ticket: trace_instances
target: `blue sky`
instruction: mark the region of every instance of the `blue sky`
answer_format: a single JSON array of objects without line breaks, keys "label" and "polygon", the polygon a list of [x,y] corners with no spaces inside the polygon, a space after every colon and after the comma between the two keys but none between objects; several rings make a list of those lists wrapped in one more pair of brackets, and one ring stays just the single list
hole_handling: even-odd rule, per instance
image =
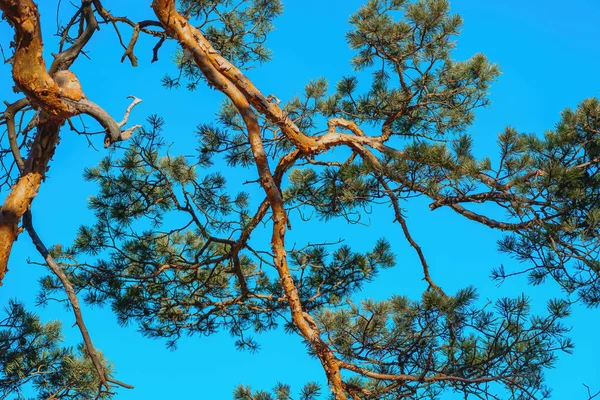
[{"label": "blue sky", "polygon": [[[476,121],[469,131],[474,133],[477,155],[494,157],[496,135],[508,124],[521,131],[541,134],[558,122],[561,110],[600,93],[600,43],[600,4],[595,0],[573,0],[569,2],[554,0],[453,0],[451,9],[464,17],[464,26],[454,56],[459,61],[481,51],[500,66],[503,74],[491,88],[492,107],[478,111]],[[256,337],[263,348],[256,354],[235,351],[234,340],[226,332],[209,337],[184,338],[175,353],[165,349],[164,343],[143,338],[134,326],[119,328],[110,310],[84,307],[84,316],[96,346],[117,366],[116,378],[136,386],[134,391],[122,390],[119,399],[187,398],[227,400],[237,383],[250,383],[254,388],[269,389],[279,381],[292,384],[296,389],[309,380],[324,381],[319,363],[307,357],[300,339],[276,331]],[[172,43],[163,46],[160,63],[150,64],[153,41],[142,38],[136,52],[140,66],[135,70],[127,62],[120,64],[121,51],[113,30],[105,25],[88,46],[90,60],[81,57],[73,67],[88,97],[102,106],[119,121],[129,101],[124,97],[132,94],[144,100],[132,113],[130,123],[141,123],[149,114],[158,113],[166,119],[165,135],[176,143],[172,152],[185,151],[193,141],[193,129],[198,123],[211,121],[222,95],[203,87],[194,92],[164,89],[159,79],[174,67],[168,62],[175,48]],[[357,0],[284,0],[285,10],[267,44],[274,50],[274,61],[247,73],[264,94],[272,94],[285,101],[301,91],[311,78],[326,77],[332,85],[342,76],[352,72],[348,61],[352,55],[344,39],[348,17],[363,3]],[[553,284],[532,288],[521,278],[515,278],[498,287],[488,279],[490,270],[502,263],[510,271],[518,268],[515,262],[495,250],[501,234],[463,219],[442,208],[430,213],[425,200],[406,204],[413,235],[422,246],[436,282],[450,293],[469,284],[478,287],[483,301],[525,293],[533,299],[535,311],[543,312],[547,298],[560,295]],[[48,245],[71,242],[79,225],[90,221],[91,213],[86,207],[86,199],[95,192],[95,186],[81,180],[83,168],[93,165],[105,154],[99,137],[94,138],[99,152],[89,147],[86,140],[65,129],[48,177],[35,201],[33,211],[38,232]],[[316,221],[303,227],[296,223],[287,243],[304,243],[309,234],[311,241],[344,239],[359,250],[368,250],[382,235],[389,239],[397,256],[397,267],[382,273],[365,289],[364,296],[382,300],[392,294],[402,294],[417,298],[424,288],[417,257],[407,246],[389,211],[379,210],[370,216],[367,227],[329,222],[324,230]],[[597,347],[598,311],[579,306],[568,321],[576,347],[574,355],[562,355],[555,369],[546,373],[556,399],[587,398],[584,383],[600,391],[600,352]],[[38,277],[45,275],[44,267],[26,264],[26,258],[39,258],[25,234],[15,245],[8,273],[0,290],[0,306],[15,296],[34,308]],[[62,319],[67,343],[73,345],[81,341],[71,313],[61,306],[53,305],[37,310],[44,320]],[[114,0],[103,3],[117,15],[126,14],[136,21],[152,17],[149,1],[122,2]],[[47,56],[55,49],[55,2],[40,1]],[[0,65],[0,98],[11,101],[20,97],[11,91],[10,66]],[[0,24],[0,43],[6,49],[13,32],[4,20]],[[297,359],[296,369],[283,368],[283,356]],[[70,13],[68,2],[63,2],[63,21]]]}]

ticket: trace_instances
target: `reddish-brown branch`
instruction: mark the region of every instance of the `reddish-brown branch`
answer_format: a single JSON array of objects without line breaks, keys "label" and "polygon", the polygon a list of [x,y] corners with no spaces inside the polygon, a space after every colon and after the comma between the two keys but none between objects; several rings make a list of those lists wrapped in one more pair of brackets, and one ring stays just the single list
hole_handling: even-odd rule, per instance
[{"label": "reddish-brown branch", "polygon": [[15,31],[15,49],[12,72],[13,79],[18,88],[24,93],[31,105],[41,110],[40,120],[29,157],[24,163],[20,177],[6,198],[0,212],[0,285],[3,280],[12,246],[19,233],[18,224],[22,216],[29,208],[38,191],[58,142],[60,127],[67,118],[83,113],[92,114],[107,130],[107,138],[110,143],[130,136],[132,129],[121,132],[120,127],[106,112],[86,98],[76,77],[72,72],[63,69],[69,67],[91,37],[97,25],[88,0],[83,0],[82,11],[88,24],[70,48],[57,55],[51,69],[56,72],[51,75],[47,72],[43,56],[42,40],[39,14],[36,3],[31,0],[0,0],[0,9]]},{"label": "reddish-brown branch", "polygon": [[[153,9],[169,35],[177,39],[184,49],[188,50],[210,84],[227,95],[237,108],[247,127],[249,140],[263,188],[269,201],[273,214],[273,224],[272,247],[275,265],[292,314],[292,320],[305,339],[312,345],[324,368],[332,390],[337,399],[345,400],[346,396],[340,373],[339,362],[333,352],[321,338],[318,332],[306,317],[299,295],[287,263],[284,239],[287,226],[287,217],[278,185],[269,169],[267,156],[264,149],[257,117],[251,107],[250,102],[254,97],[247,92],[241,91],[223,71],[215,66],[215,60],[223,60],[210,45],[198,30],[189,24],[177,11],[173,0],[155,0],[152,4]],[[306,146],[307,142],[301,140],[297,147]],[[300,138],[292,134],[293,139]],[[284,126],[289,129],[289,125]]]},{"label": "reddish-brown branch", "polygon": [[43,56],[42,39],[39,14],[37,6],[32,0],[0,0],[0,8],[15,31],[15,41],[16,47],[13,62],[12,75],[15,83],[35,105],[45,110],[50,119],[63,120],[78,113],[73,106],[63,101],[59,86],[47,71]]},{"label": "reddish-brown branch", "polygon": [[40,185],[44,178],[47,165],[53,154],[57,143],[59,130],[63,120],[76,112],[74,108],[62,100],[59,86],[46,71],[45,64],[42,55],[42,42],[39,15],[36,4],[30,0],[0,0],[0,8],[15,30],[15,50],[12,73],[16,84],[34,105],[44,109],[45,123],[39,126],[29,158],[24,164],[21,176],[8,195],[0,212],[0,285],[3,280],[12,246],[19,233],[18,224],[24,213],[29,209],[31,202],[36,195]]},{"label": "reddish-brown branch", "polygon": [[[236,275],[243,292],[248,293],[247,287],[246,278],[238,262],[236,264],[235,260],[238,256],[241,249],[245,247],[249,239],[251,234],[260,221],[263,219],[267,212],[270,204],[268,199],[265,199],[261,204],[255,214],[248,222],[239,237],[232,246],[231,253],[232,257],[234,260],[234,272]],[[300,154],[299,150],[294,150],[281,158],[273,174],[276,185],[279,187],[284,173],[293,165],[298,158]]]},{"label": "reddish-brown branch", "polygon": [[1,284],[6,270],[10,253],[14,242],[20,232],[18,224],[22,216],[29,208],[38,191],[41,183],[44,179],[48,163],[53,156],[58,139],[61,121],[49,121],[39,127],[33,143],[30,155],[25,164],[23,173],[6,198],[0,212],[0,284]]},{"label": "reddish-brown branch", "polygon": [[[280,127],[282,131],[296,146],[302,153],[311,153],[324,149],[322,145],[314,138],[303,133],[298,127],[277,104],[271,101],[235,66],[219,54],[202,34],[196,29],[192,27],[195,31],[189,35],[194,44],[205,56],[206,62],[210,64],[215,70],[226,78],[229,84],[234,85],[241,93],[247,101],[269,120]],[[167,1],[153,2],[153,7],[156,11],[159,4],[165,7],[171,7],[176,12],[170,14],[166,13],[159,18],[165,27],[172,26],[176,23],[187,22],[184,18],[179,19],[180,14],[175,10],[174,1]],[[168,34],[181,43],[182,38],[179,33],[172,31]]]},{"label": "reddish-brown branch", "polygon": [[[458,204],[450,204],[449,206],[451,209],[467,218],[485,225],[492,228],[511,231],[516,231],[540,224],[540,220],[534,219],[517,223],[510,223],[496,220],[474,212],[467,209]],[[350,142],[349,146],[353,149],[378,172],[385,173],[386,171],[380,160],[374,154],[359,143]],[[425,195],[436,201],[442,201],[443,197],[435,194],[426,188],[416,183],[407,181],[397,174],[390,178],[405,186],[406,188]]]}]

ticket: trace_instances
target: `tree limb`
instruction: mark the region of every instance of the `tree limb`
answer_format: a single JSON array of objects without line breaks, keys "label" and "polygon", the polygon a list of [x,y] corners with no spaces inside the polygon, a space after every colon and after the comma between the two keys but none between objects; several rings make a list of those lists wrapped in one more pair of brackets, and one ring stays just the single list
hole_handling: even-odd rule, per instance
[{"label": "tree limb", "polygon": [[88,0],[83,0],[83,10],[88,26],[71,47],[55,57],[51,70],[57,70],[54,74],[47,73],[43,55],[42,38],[38,8],[33,0],[0,0],[0,9],[15,31],[15,53],[13,59],[12,76],[18,88],[24,92],[28,100],[34,107],[42,110],[36,134],[28,160],[23,163],[23,170],[20,177],[5,200],[0,212],[0,285],[3,280],[12,246],[19,233],[18,224],[22,216],[29,208],[38,191],[58,142],[60,127],[67,118],[83,113],[88,113],[98,120],[106,129],[110,143],[130,137],[135,127],[122,132],[119,125],[103,110],[86,98],[76,77],[72,72],[60,69],[70,66],[94,32],[96,25]]},{"label": "tree limb", "polygon": [[81,333],[87,352],[90,357],[97,372],[100,380],[108,390],[110,387],[108,382],[114,383],[126,388],[132,389],[133,386],[111,379],[107,374],[97,354],[84,321],[78,299],[74,289],[69,279],[62,269],[55,261],[33,227],[31,211],[27,211],[23,217],[23,224],[36,248],[46,262],[48,266],[61,282],[66,293],[73,310],[77,325]]},{"label": "tree limb", "polygon": [[[153,9],[169,35],[176,38],[183,48],[191,52],[197,64],[210,84],[228,96],[237,108],[245,123],[248,130],[248,137],[263,188],[270,203],[273,214],[273,231],[271,243],[276,268],[291,311],[293,322],[306,340],[311,344],[322,364],[336,399],[345,400],[346,396],[337,359],[332,351],[305,317],[302,304],[287,263],[284,239],[287,226],[287,217],[280,191],[270,170],[262,141],[261,132],[258,120],[250,105],[252,96],[244,92],[232,83],[231,79],[214,65],[215,54],[222,59],[198,30],[189,24],[177,11],[173,0],[155,0],[152,4]],[[307,143],[315,139],[304,140],[294,132],[290,132],[300,150],[307,148]],[[286,130],[292,127],[288,124],[284,124]]]}]

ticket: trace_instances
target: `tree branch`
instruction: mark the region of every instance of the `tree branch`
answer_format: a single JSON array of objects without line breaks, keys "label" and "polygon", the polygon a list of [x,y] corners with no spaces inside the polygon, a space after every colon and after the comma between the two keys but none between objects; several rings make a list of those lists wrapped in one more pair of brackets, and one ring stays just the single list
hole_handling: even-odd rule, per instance
[{"label": "tree branch", "polygon": [[[250,103],[252,96],[239,89],[230,78],[213,64],[216,55],[220,57],[200,32],[189,24],[177,11],[173,0],[155,0],[152,4],[153,9],[169,35],[175,37],[184,48],[191,52],[196,63],[210,84],[228,96],[237,108],[247,127],[249,141],[263,188],[270,203],[273,214],[273,232],[271,242],[275,265],[290,308],[293,322],[306,340],[311,344],[322,364],[336,399],[345,400],[346,396],[337,359],[334,354],[305,317],[302,304],[287,263],[284,239],[285,237],[287,217],[280,191],[276,182],[270,171],[267,158],[262,141],[261,132],[257,117],[252,110]],[[299,150],[306,149],[306,145],[315,139],[305,140],[291,131],[292,140],[298,143]],[[291,130],[290,124],[284,124],[283,129]],[[248,80],[247,84],[252,85]]]},{"label": "tree branch", "polygon": [[448,381],[468,383],[482,383],[491,382],[516,378],[521,378],[521,376],[509,375],[492,376],[476,378],[468,378],[443,374],[437,374],[433,376],[419,376],[404,374],[387,374],[374,372],[347,362],[340,361],[340,367],[370,378],[379,380],[400,381],[425,382],[427,383],[432,382]]},{"label": "tree branch", "polygon": [[392,204],[392,205],[396,219],[401,226],[404,234],[409,243],[416,251],[423,269],[424,279],[429,285],[431,289],[433,289],[443,296],[447,296],[439,286],[435,284],[430,275],[429,270],[429,266],[421,248],[412,237],[405,219],[402,214],[398,199],[388,184],[381,175],[376,175],[377,180],[384,188]]},{"label": "tree branch", "polygon": [[110,143],[130,137],[135,127],[122,132],[115,121],[101,108],[85,98],[77,77],[71,71],[59,69],[70,66],[95,31],[94,18],[89,9],[89,1],[83,0],[83,10],[87,23],[87,27],[71,47],[55,57],[51,70],[58,70],[52,76],[46,70],[43,54],[40,20],[37,5],[31,0],[0,0],[0,9],[15,31],[15,53],[13,59],[12,76],[18,88],[23,91],[32,105],[42,110],[37,131],[28,160],[23,163],[23,170],[20,177],[5,200],[0,212],[0,285],[4,277],[13,243],[19,234],[18,223],[23,215],[29,208],[38,191],[58,142],[60,127],[69,117],[83,113],[88,113],[98,120],[106,129]]},{"label": "tree branch", "polygon": [[48,71],[49,75],[54,75],[56,72],[68,69],[79,55],[86,44],[88,43],[98,26],[97,21],[91,8],[91,0],[82,0],[81,12],[86,22],[86,27],[82,34],[78,37],[72,45],[67,49],[54,56],[54,60],[51,65]]},{"label": "tree branch", "polygon": [[83,319],[78,299],[74,289],[68,277],[60,267],[54,260],[33,227],[31,211],[27,211],[23,218],[23,224],[36,248],[46,262],[48,266],[61,282],[66,293],[73,310],[77,325],[81,333],[87,352],[91,359],[101,381],[107,389],[110,389],[108,382],[114,383],[126,388],[132,389],[132,386],[109,378],[97,354],[92,342],[88,331]]},{"label": "tree branch", "polygon": [[29,102],[25,97],[12,104],[10,104],[2,115],[6,122],[9,142],[10,148],[20,173],[22,173],[25,167],[25,164],[20,153],[20,149],[17,142],[17,133],[16,133],[14,117],[15,113],[27,106]]}]

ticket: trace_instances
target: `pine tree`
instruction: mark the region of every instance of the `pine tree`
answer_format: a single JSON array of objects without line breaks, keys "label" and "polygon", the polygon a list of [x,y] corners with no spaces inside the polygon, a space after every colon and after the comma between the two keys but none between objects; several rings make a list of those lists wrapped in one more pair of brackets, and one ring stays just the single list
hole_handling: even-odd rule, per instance
[{"label": "pine tree", "polygon": [[[463,62],[451,58],[462,23],[445,0],[369,0],[351,18],[347,40],[354,53],[354,75],[341,77],[333,88],[323,78],[308,82],[303,93],[287,102],[261,92],[244,72],[271,59],[265,41],[284,5],[278,0],[154,0],[151,5],[157,20],[136,21],[111,14],[98,0],[82,0],[70,21],[59,29],[60,46],[48,70],[43,62],[40,18],[33,0],[0,0],[5,19],[14,29],[13,78],[24,99],[8,105],[1,118],[6,128],[1,143],[3,174],[1,188],[7,191],[0,217],[0,282],[5,274],[13,242],[25,229],[52,273],[41,282],[40,302],[61,299],[70,304],[84,341],[78,353],[60,346],[59,325],[42,323],[16,303],[10,305],[0,330],[0,391],[13,392],[32,381],[41,398],[111,398],[117,386],[130,387],[112,377],[112,367],[92,344],[78,302],[111,306],[120,324],[135,324],[145,336],[163,339],[172,348],[183,335],[208,335],[225,329],[235,335],[239,349],[259,349],[253,334],[281,327],[304,338],[309,354],[319,359],[329,387],[308,382],[298,398],[315,399],[330,392],[331,399],[437,398],[448,391],[478,398],[546,398],[544,371],[554,365],[559,352],[573,349],[563,319],[569,315],[572,298],[594,307],[600,303],[599,263],[600,197],[600,102],[596,99],[583,100],[576,110],[564,110],[560,123],[541,137],[508,128],[498,136],[499,164],[474,156],[474,137],[467,131],[477,109],[489,105],[488,90],[500,69],[480,53]],[[84,51],[99,25],[134,27],[122,58],[137,66],[135,51],[139,36],[155,38],[154,61],[165,41],[177,42],[177,76],[166,75],[161,83],[175,92],[181,85],[191,90],[206,84],[224,97],[215,121],[204,121],[197,127],[194,157],[172,154],[164,132],[169,128],[158,114],[148,118],[145,124],[124,129],[130,113],[139,100],[135,98],[120,123],[86,96],[70,67]],[[443,206],[479,224],[506,232],[499,249],[522,261],[533,285],[553,278],[570,298],[549,301],[546,316],[532,315],[528,297],[498,299],[492,307],[481,303],[474,287],[446,294],[430,275],[425,255],[410,233],[405,217],[405,204],[416,197],[429,200],[432,211]],[[31,204],[43,182],[63,125],[75,116],[90,116],[102,125],[107,156],[83,175],[99,189],[89,202],[95,221],[80,227],[73,245],[47,248],[35,230]],[[285,242],[288,230],[312,218],[356,222],[372,207],[387,211],[418,255],[427,289],[418,301],[399,294],[381,302],[360,298],[361,289],[382,269],[395,267],[397,256],[385,237],[374,242],[370,251],[362,252],[340,243],[307,243],[299,249]],[[241,386],[232,393],[235,399],[292,399],[292,388],[282,382],[271,393]],[[224,165],[255,186],[250,194],[231,187]],[[264,225],[270,231],[270,242],[257,244],[249,238]],[[504,213],[481,213],[472,204],[496,205]],[[495,280],[511,276],[500,267],[492,272]]]}]

